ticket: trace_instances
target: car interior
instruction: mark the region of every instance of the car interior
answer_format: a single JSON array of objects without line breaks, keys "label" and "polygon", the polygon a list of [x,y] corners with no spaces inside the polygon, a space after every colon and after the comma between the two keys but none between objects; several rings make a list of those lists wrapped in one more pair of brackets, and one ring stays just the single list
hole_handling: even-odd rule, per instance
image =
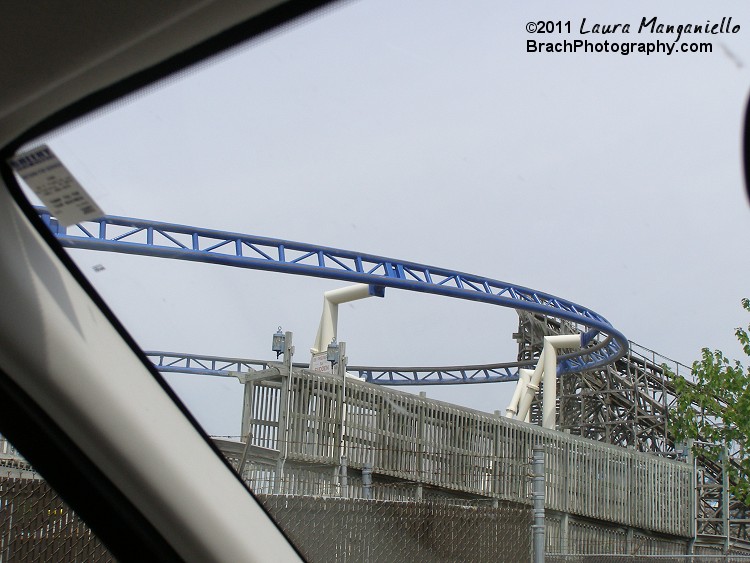
[{"label": "car interior", "polygon": [[[4,165],[1,195],[3,319],[0,340],[0,429],[63,498],[89,523],[117,559],[139,561],[298,561],[298,554],[214,448],[201,429],[63,251],[47,235],[8,167]],[[191,1],[145,5],[141,3],[47,2],[33,6],[15,2],[4,5],[0,33],[3,44],[3,87],[0,96],[0,132],[4,163],[26,140],[87,113],[232,46],[317,10],[326,3],[260,1],[237,3]],[[116,366],[102,379],[102,362]],[[181,461],[187,454],[193,462],[188,470]],[[155,435],[147,428],[161,427],[166,431]]]}]

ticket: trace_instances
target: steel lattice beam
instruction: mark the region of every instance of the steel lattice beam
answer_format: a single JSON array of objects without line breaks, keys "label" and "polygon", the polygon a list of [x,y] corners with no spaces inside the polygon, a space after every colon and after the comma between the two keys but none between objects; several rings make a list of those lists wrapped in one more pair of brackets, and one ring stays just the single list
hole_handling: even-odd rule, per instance
[{"label": "steel lattice beam", "polygon": [[[478,365],[435,367],[391,367],[347,366],[347,372],[358,376],[371,383],[392,386],[417,384],[422,385],[484,383],[514,381],[518,379],[516,364],[497,364],[495,365]],[[235,373],[246,373],[252,369],[259,370],[269,368],[269,361],[259,360],[200,355],[176,352],[154,351],[144,351],[147,356],[158,370],[165,373],[177,373],[226,377],[234,377]],[[308,364],[294,363],[294,367],[305,368]]]},{"label": "steel lattice beam", "polygon": [[[106,251],[210,263],[238,267],[325,278],[421,292],[491,304],[556,318],[575,327],[577,332],[583,332],[584,349],[560,357],[559,373],[567,373],[602,367],[617,360],[627,352],[628,340],[602,316],[585,307],[543,292],[489,278],[442,268],[362,253],[283,240],[124,217],[107,216],[66,229],[44,208],[37,208],[40,216],[62,245],[70,248]],[[422,370],[373,370],[369,377],[372,381],[387,380],[392,384],[487,381],[511,379],[517,367],[528,366],[528,361],[478,367],[474,370],[433,368],[434,373],[428,374]]]}]

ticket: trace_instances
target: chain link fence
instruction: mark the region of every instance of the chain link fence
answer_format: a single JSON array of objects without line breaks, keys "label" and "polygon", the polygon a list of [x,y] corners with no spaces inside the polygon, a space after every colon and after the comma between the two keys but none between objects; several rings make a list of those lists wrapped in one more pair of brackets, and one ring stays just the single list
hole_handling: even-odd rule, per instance
[{"label": "chain link fence", "polygon": [[115,560],[104,546],[83,522],[58,496],[45,481],[36,479],[0,478],[0,563],[21,562],[40,562],[80,563],[93,561],[102,562],[110,562]]},{"label": "chain link fence", "polygon": [[276,495],[259,495],[260,500],[309,562],[355,562],[359,563],[413,561],[422,563],[441,562],[521,562],[530,560],[531,540],[531,511],[528,506],[503,501],[496,507],[482,503],[441,501],[405,502],[375,500],[307,497]]},{"label": "chain link fence", "polygon": [[732,555],[723,555],[719,554],[713,555],[632,555],[588,554],[586,555],[547,555],[545,558],[545,563],[750,563],[750,556]]},{"label": "chain link fence", "polygon": [[[243,477],[280,526],[309,562],[389,562],[406,561],[435,562],[522,562],[532,560],[532,506],[528,503],[492,498],[474,498],[461,492],[381,475],[365,480],[362,470],[288,462],[282,472],[275,463],[245,463]],[[43,480],[22,478],[12,474],[22,467],[6,463],[0,469],[8,469],[8,476],[0,474],[0,562],[66,562],[115,561],[106,548]],[[750,563],[750,556],[745,553],[723,554],[717,544],[695,545],[695,555],[684,555],[691,550],[688,538],[658,534],[548,509],[546,516],[546,562],[551,563],[714,563]]]},{"label": "chain link fence", "polygon": [[[418,561],[430,562],[497,561],[522,562],[531,560],[531,507],[525,504],[489,499],[471,499],[443,496],[444,492],[424,488],[421,502],[414,498],[414,484],[394,484],[373,487],[373,499],[297,495],[259,494],[259,499],[310,562],[375,562]],[[0,477],[0,562],[65,562],[114,561],[112,556],[85,525],[42,480]],[[550,513],[547,518],[547,563],[721,563],[750,563],[750,555],[722,554],[720,550],[696,547],[697,555],[684,555],[687,545],[685,540],[643,535],[603,523],[587,522],[570,518],[564,540],[572,554],[562,555],[559,548],[562,544],[560,514]]]}]

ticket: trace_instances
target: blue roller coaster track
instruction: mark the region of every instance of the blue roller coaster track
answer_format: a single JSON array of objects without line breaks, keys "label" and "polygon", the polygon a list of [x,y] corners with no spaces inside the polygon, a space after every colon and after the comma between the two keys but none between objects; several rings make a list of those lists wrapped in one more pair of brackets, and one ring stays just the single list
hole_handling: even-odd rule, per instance
[{"label": "blue roller coaster track", "polygon": [[[518,377],[518,363],[485,365],[436,367],[383,367],[347,366],[347,372],[371,383],[389,385],[426,385],[515,381]],[[245,373],[253,369],[264,369],[269,367],[269,361],[263,360],[233,358],[158,351],[146,351],[145,353],[160,372],[227,377],[234,377],[236,373]],[[295,367],[307,367],[309,364],[295,363]]]},{"label": "blue roller coaster track", "polygon": [[[415,291],[487,303],[543,315],[572,323],[582,334],[582,349],[560,356],[559,374],[600,368],[617,360],[627,352],[628,340],[602,316],[587,308],[552,295],[513,284],[471,274],[396,259],[296,242],[125,217],[107,216],[65,228],[44,208],[36,208],[40,216],[63,247],[104,251],[183,260],[317,277],[372,285],[380,293],[386,288]],[[423,368],[349,367],[367,381],[388,385],[478,383],[516,380],[518,368],[531,366],[533,361],[474,366],[430,367]],[[246,360],[161,352],[147,352],[157,368],[165,372],[198,373],[212,375],[228,375],[232,371],[243,371],[254,365],[266,365],[263,361]]]}]

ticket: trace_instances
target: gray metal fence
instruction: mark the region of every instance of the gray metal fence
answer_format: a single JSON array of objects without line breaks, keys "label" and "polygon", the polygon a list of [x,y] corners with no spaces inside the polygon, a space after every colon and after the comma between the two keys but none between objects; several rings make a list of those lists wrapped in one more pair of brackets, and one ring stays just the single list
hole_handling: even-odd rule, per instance
[{"label": "gray metal fence", "polygon": [[[460,493],[518,502],[528,502],[528,464],[534,444],[544,444],[547,456],[546,470],[547,504],[548,509],[683,537],[692,536],[692,468],[686,464],[516,422],[512,420],[352,380],[343,385],[340,377],[297,369],[283,381],[265,381],[251,384],[248,426],[253,446],[281,452],[284,458],[312,464],[337,465],[344,454],[354,470],[370,463],[376,473]],[[279,429],[279,413],[286,409],[286,423]]]},{"label": "gray metal fence", "polygon": [[641,530],[623,527],[603,522],[581,519],[558,513],[546,513],[546,540],[548,556],[553,557],[564,554],[592,555],[597,554],[660,555],[682,555],[690,553],[690,539],[653,534],[648,534]]}]

